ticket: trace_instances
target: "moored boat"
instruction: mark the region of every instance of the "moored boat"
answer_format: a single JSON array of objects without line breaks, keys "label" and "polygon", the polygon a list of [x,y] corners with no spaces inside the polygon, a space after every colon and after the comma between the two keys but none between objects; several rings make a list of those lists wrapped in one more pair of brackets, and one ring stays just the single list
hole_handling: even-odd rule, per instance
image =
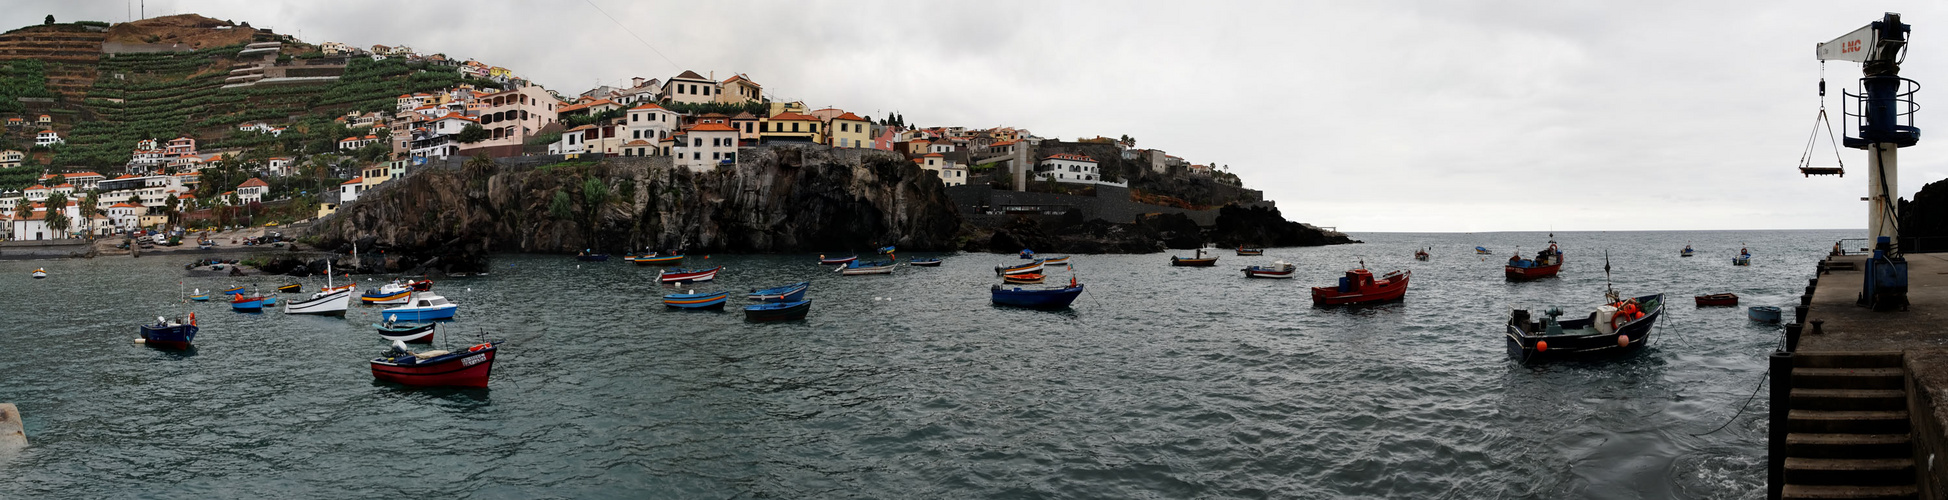
[{"label": "moored boat", "polygon": [[199,329],[194,313],[190,313],[185,318],[174,320],[158,317],[156,324],[142,324],[139,329],[139,337],[145,345],[167,349],[185,349],[189,348]]},{"label": "moored boat", "polygon": [[1411,275],[1411,271],[1392,271],[1376,279],[1369,270],[1361,268],[1347,271],[1345,276],[1340,277],[1338,286],[1322,287],[1312,287],[1311,292],[1314,305],[1340,305],[1384,302],[1402,300],[1407,290]]},{"label": "moored boat", "polygon": [[1415,251],[1414,258],[1417,260],[1425,261],[1430,259],[1431,255],[1426,249],[1418,249]]},{"label": "moored boat", "polygon": [[1020,251],[1019,256],[1022,259],[1035,259],[1035,253],[1033,250],[1024,248],[1024,249]]},{"label": "moored boat", "polygon": [[1751,320],[1756,321],[1770,323],[1776,323],[1780,321],[1782,314],[1781,308],[1774,306],[1753,306],[1748,309],[1748,316]]},{"label": "moored boat", "polygon": [[428,292],[413,293],[409,291],[410,299],[407,304],[399,307],[384,309],[381,316],[384,321],[392,322],[407,321],[427,321],[453,318],[457,311],[457,304],[451,302],[439,295]]},{"label": "moored boat", "polygon": [[894,262],[890,260],[884,261],[862,262],[857,261],[849,262],[839,269],[840,274],[847,276],[877,274],[891,274],[895,266]]},{"label": "moored boat", "polygon": [[801,282],[793,284],[770,288],[751,290],[747,296],[749,300],[764,302],[795,302],[801,300],[809,289],[810,282]]},{"label": "moored boat", "polygon": [[1254,265],[1243,269],[1244,274],[1249,278],[1288,279],[1294,276],[1296,268],[1294,264],[1285,261],[1279,260],[1270,265]]},{"label": "moored boat", "polygon": [[35,279],[43,279],[47,277],[47,273],[44,269],[38,268],[32,272],[32,277]]},{"label": "moored boat", "polygon": [[200,289],[192,290],[192,291],[188,298],[193,301],[203,302],[210,300],[210,293],[206,292],[201,292]]},{"label": "moored boat", "polygon": [[1018,274],[1039,273],[1044,269],[1044,263],[1038,260],[1030,263],[1012,266],[1001,265],[996,267],[996,275]]},{"label": "moored boat", "polygon": [[244,293],[245,286],[238,285],[232,288],[226,289],[222,291],[223,294],[232,295],[239,295]]},{"label": "moored boat", "polygon": [[1045,258],[1041,259],[1044,266],[1067,266],[1070,259],[1069,255],[1064,257]]},{"label": "moored boat", "polygon": [[728,300],[731,292],[710,292],[708,293],[691,293],[669,294],[664,295],[662,299],[664,304],[670,308],[693,309],[721,309]]},{"label": "moored boat", "polygon": [[602,253],[596,253],[586,249],[576,255],[577,261],[590,262],[602,262],[608,260],[608,254]]},{"label": "moored boat", "polygon": [[433,285],[433,281],[429,279],[423,279],[419,280],[410,280],[402,285],[414,291],[430,291]]},{"label": "moored boat", "polygon": [[380,336],[388,341],[398,341],[408,343],[428,344],[432,342],[436,333],[436,323],[376,323],[372,325]]},{"label": "moored boat", "polygon": [[1191,258],[1184,258],[1176,256],[1171,256],[1171,264],[1174,266],[1189,267],[1213,267],[1219,258],[1208,248],[1200,248],[1196,250],[1195,257]]},{"label": "moored boat", "polygon": [[240,294],[235,295],[231,303],[233,310],[241,312],[261,312],[267,299],[263,295],[249,294]]},{"label": "moored boat", "polygon": [[396,282],[383,285],[378,288],[365,291],[360,297],[361,302],[368,304],[377,304],[386,305],[403,304],[407,302],[413,293],[412,289]]},{"label": "moored boat", "polygon": [[1263,248],[1247,248],[1240,246],[1236,248],[1236,255],[1241,256],[1261,256],[1265,253]]},{"label": "moored boat", "polygon": [[321,291],[304,300],[284,303],[284,312],[288,314],[302,314],[343,315],[346,311],[350,300],[352,289],[341,289],[336,291]]},{"label": "moored boat", "polygon": [[938,258],[911,258],[908,265],[923,267],[937,267],[939,266],[944,262]]},{"label": "moored boat", "polygon": [[1506,327],[1506,343],[1509,354],[1525,363],[1544,359],[1617,353],[1640,348],[1647,342],[1656,320],[1660,317],[1664,307],[1662,293],[1620,300],[1598,306],[1589,316],[1571,320],[1557,320],[1564,312],[1559,308],[1548,308],[1541,319],[1533,319],[1527,310],[1514,310]]},{"label": "moored boat", "polygon": [[822,265],[844,265],[855,261],[859,258],[855,255],[843,257],[827,257],[821,254],[819,264]]},{"label": "moored boat", "polygon": [[696,269],[692,270],[677,268],[665,270],[659,273],[658,281],[665,284],[686,283],[708,281],[714,280],[717,274],[722,270],[722,266],[705,269]]},{"label": "moored boat", "polygon": [[1044,309],[1056,309],[1068,307],[1084,290],[1084,286],[1071,281],[1070,286],[1050,289],[1031,289],[1014,286],[992,285],[991,290],[991,300],[994,305]]},{"label": "moored boat", "polygon": [[1004,283],[1013,284],[1038,284],[1043,283],[1045,279],[1045,275],[1037,273],[1024,273],[1020,274],[1006,274],[1002,276]]},{"label": "moored boat", "polygon": [[279,286],[275,289],[279,293],[301,293],[301,284],[294,283]]},{"label": "moored boat", "polygon": [[1733,258],[1733,266],[1749,266],[1750,264],[1751,255],[1748,249],[1741,248],[1740,254]]},{"label": "moored boat", "polygon": [[642,266],[661,265],[677,265],[681,264],[686,255],[676,254],[678,255],[658,256],[653,254],[646,256],[638,256],[634,262],[638,265]]},{"label": "moored boat", "polygon": [[1552,240],[1547,248],[1537,253],[1535,259],[1523,259],[1519,255],[1511,257],[1505,267],[1505,276],[1508,280],[1523,281],[1555,276],[1558,274],[1563,264],[1563,255],[1556,243]]},{"label": "moored boat", "polygon": [[1476,246],[1475,249],[1475,253],[1479,255],[1489,255],[1493,252],[1482,246]]},{"label": "moored boat", "polygon": [[811,300],[799,300],[788,302],[777,302],[751,305],[744,308],[745,316],[748,321],[764,322],[769,321],[784,321],[804,319],[809,311]]},{"label": "moored boat", "polygon": [[1692,257],[1695,252],[1693,248],[1689,245],[1688,245],[1680,251],[1680,257]]},{"label": "moored boat", "polygon": [[1738,305],[1738,296],[1731,293],[1722,293],[1718,294],[1698,295],[1694,297],[1696,305],[1700,307],[1711,306],[1734,306]]},{"label": "moored boat", "polygon": [[396,341],[392,349],[380,357],[371,360],[370,364],[373,375],[377,380],[413,386],[446,386],[487,388],[489,376],[500,342],[486,342],[469,347],[466,351],[454,352],[439,350],[415,353],[405,348],[403,344]]}]

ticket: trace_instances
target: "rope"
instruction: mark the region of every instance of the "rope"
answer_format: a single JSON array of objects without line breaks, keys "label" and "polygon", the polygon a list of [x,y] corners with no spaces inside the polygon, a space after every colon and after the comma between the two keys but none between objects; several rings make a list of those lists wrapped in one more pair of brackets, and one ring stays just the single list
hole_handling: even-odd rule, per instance
[{"label": "rope", "polygon": [[1738,419],[1756,396],[1759,391],[1769,379],[1769,367],[1758,385],[1733,417],[1724,424],[1717,428],[1705,433],[1697,434],[1690,434],[1694,437],[1699,437],[1715,433],[1727,427]]}]

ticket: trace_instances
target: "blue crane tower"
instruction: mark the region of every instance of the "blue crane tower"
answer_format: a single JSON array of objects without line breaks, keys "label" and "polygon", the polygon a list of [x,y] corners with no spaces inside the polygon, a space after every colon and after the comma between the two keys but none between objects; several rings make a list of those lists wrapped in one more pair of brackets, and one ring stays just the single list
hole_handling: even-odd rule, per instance
[{"label": "blue crane tower", "polygon": [[1859,81],[1860,94],[1843,90],[1842,129],[1849,134],[1841,141],[1846,147],[1865,150],[1868,154],[1869,241],[1874,244],[1874,251],[1866,266],[1866,281],[1859,303],[1879,309],[1906,305],[1906,263],[1900,256],[1895,198],[1898,178],[1898,149],[1917,144],[1920,131],[1913,123],[1917,82],[1899,76],[1900,65],[1904,58],[1910,26],[1901,22],[1899,13],[1885,13],[1883,19],[1815,47],[1819,61],[1837,60],[1861,63],[1863,76]]}]

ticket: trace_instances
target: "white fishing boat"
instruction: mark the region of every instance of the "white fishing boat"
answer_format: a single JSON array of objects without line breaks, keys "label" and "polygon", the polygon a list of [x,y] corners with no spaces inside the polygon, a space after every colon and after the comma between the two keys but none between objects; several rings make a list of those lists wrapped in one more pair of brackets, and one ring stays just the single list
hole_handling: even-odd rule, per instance
[{"label": "white fishing boat", "polygon": [[327,262],[327,285],[309,298],[304,300],[285,303],[284,313],[289,314],[308,314],[341,315],[346,312],[353,291],[352,287],[336,287],[332,285],[330,264]]}]

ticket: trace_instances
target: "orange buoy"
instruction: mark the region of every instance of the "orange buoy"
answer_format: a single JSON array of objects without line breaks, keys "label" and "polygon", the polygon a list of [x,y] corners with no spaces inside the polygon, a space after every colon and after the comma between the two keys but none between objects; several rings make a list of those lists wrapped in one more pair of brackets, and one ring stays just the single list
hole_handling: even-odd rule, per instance
[{"label": "orange buoy", "polygon": [[1537,341],[1535,345],[1536,352],[1546,352],[1548,348],[1548,344],[1544,341]]},{"label": "orange buoy", "polygon": [[1630,344],[1630,338],[1626,335],[1618,335],[1618,343],[1619,347],[1627,348]]}]

